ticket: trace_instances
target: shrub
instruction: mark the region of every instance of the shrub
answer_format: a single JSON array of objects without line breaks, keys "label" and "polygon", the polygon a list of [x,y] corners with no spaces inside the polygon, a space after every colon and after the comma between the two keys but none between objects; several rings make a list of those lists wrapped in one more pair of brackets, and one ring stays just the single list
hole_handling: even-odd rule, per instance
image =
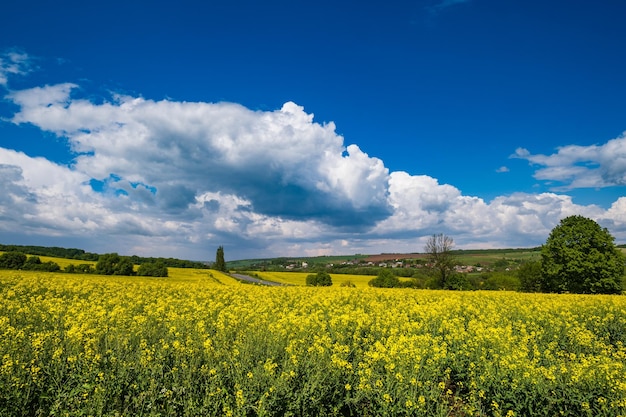
[{"label": "shrub", "polygon": [[27,260],[26,255],[20,252],[4,252],[0,257],[0,269],[21,269]]},{"label": "shrub", "polygon": [[140,265],[137,271],[137,275],[140,276],[165,277],[169,276],[168,275],[168,270],[166,266],[161,262],[147,262],[149,263],[144,263]]},{"label": "shrub", "polygon": [[522,264],[517,272],[517,276],[520,282],[520,291],[525,292],[539,292],[541,289],[541,261],[530,261]]},{"label": "shrub", "polygon": [[101,255],[96,265],[95,272],[104,275],[134,275],[133,266],[132,262],[127,258],[121,257],[116,253],[107,254]]},{"label": "shrub", "polygon": [[391,271],[387,269],[383,269],[378,275],[377,277],[369,281],[369,286],[383,288],[392,288],[400,286],[400,282],[397,276],[394,275]]},{"label": "shrub", "polygon": [[330,275],[326,272],[319,272],[316,274],[311,274],[306,277],[306,286],[332,286],[332,279]]},{"label": "shrub", "polygon": [[487,279],[485,280],[482,288],[486,290],[506,290],[517,291],[520,287],[520,282],[516,275],[498,272],[487,274]]},{"label": "shrub", "polygon": [[470,290],[474,288],[468,279],[467,274],[459,273],[453,273],[448,279],[446,283],[446,289],[455,290]]}]

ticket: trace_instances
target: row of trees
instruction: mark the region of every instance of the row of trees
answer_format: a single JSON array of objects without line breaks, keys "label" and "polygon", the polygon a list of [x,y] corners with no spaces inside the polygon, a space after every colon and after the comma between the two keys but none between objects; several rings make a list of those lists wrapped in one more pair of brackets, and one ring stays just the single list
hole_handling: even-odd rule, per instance
[{"label": "row of trees", "polygon": [[47,262],[42,262],[38,256],[28,256],[20,252],[4,252],[0,257],[0,269],[27,270],[54,272],[60,271],[59,265],[54,262],[49,261]]},{"label": "row of trees", "polygon": [[116,253],[111,253],[109,254],[101,255],[95,267],[95,273],[103,275],[118,275],[131,276],[136,275],[141,276],[168,277],[168,269],[162,261],[141,263],[135,273],[134,269],[134,265],[130,258],[120,256]]},{"label": "row of trees", "polygon": [[[77,265],[71,264],[66,267],[63,272],[72,273],[92,273],[104,275],[111,275],[167,277],[168,275],[168,268],[161,262],[149,262],[141,264],[135,273],[133,264],[130,258],[120,256],[116,253],[100,255],[95,267],[91,264],[83,264]],[[57,263],[50,261],[46,262],[42,262],[38,256],[28,256],[20,252],[11,251],[0,254],[0,269],[27,270],[54,272],[58,272],[62,270]]]},{"label": "row of trees", "polygon": [[38,256],[44,256],[68,259],[91,261],[98,261],[99,254],[87,252],[81,249],[73,248],[50,247],[27,245],[10,245],[0,244],[0,252],[18,252]]},{"label": "row of trees", "polygon": [[[43,256],[68,259],[88,261],[98,261],[102,255],[95,253],[87,252],[81,249],[72,248],[50,247],[27,245],[10,245],[0,244],[0,252],[16,252],[38,256]],[[135,265],[140,265],[146,263],[162,263],[167,267],[208,269],[208,264],[202,262],[177,259],[178,258],[148,257],[142,257],[135,255],[126,257]]]}]

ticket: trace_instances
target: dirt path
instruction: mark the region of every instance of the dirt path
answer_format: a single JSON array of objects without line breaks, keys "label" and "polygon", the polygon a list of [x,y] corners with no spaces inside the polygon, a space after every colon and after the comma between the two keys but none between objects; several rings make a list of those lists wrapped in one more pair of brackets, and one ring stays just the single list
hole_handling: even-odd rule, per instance
[{"label": "dirt path", "polygon": [[270,286],[281,286],[282,284],[280,283],[269,281],[262,280],[258,278],[247,275],[234,273],[229,274],[235,278],[244,281],[256,284]]}]

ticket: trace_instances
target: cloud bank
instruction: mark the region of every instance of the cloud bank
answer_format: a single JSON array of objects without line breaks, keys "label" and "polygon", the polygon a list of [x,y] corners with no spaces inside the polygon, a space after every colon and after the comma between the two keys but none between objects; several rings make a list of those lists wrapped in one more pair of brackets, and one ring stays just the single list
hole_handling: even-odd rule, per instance
[{"label": "cloud bank", "polygon": [[565,191],[578,188],[601,188],[626,185],[626,132],[619,137],[609,141],[602,145],[580,146],[572,145],[561,147],[553,155],[533,155],[527,150],[523,148],[518,148],[513,157],[528,160],[532,165],[540,167],[536,170],[534,177],[539,180],[556,182],[561,184],[552,188],[556,191]]},{"label": "cloud bank", "polygon": [[[67,83],[13,91],[6,97],[19,108],[10,121],[16,125],[29,124],[66,140],[75,157],[69,166],[0,147],[0,230],[7,234],[18,230],[27,235],[82,239],[91,251],[158,256],[175,256],[190,259],[211,259],[216,247],[224,244],[231,258],[342,253],[421,252],[425,237],[433,233],[448,233],[460,247],[519,247],[539,245],[563,216],[582,214],[609,226],[616,237],[626,239],[626,198],[620,198],[607,210],[598,207],[575,205],[569,196],[555,193],[503,195],[487,202],[480,198],[461,194],[461,190],[428,176],[389,171],[381,160],[364,152],[355,144],[346,145],[332,123],[320,124],[300,106],[289,101],[276,111],[255,111],[233,103],[184,102],[117,95],[98,103],[78,97],[79,85]],[[623,185],[626,177],[626,138],[622,136],[602,146],[561,148],[554,156],[534,155],[520,148],[515,155],[541,167],[535,177],[561,181],[568,187]]]}]

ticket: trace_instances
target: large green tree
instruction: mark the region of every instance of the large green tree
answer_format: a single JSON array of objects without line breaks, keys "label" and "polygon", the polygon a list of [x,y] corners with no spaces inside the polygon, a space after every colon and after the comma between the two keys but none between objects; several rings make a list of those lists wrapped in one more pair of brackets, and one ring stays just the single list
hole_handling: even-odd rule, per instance
[{"label": "large green tree", "polygon": [[579,215],[565,217],[551,232],[541,252],[542,258],[540,287],[542,291],[551,292],[596,293],[622,293],[622,280],[624,273],[624,256],[614,244],[614,239],[607,229],[602,227],[594,221]]}]

